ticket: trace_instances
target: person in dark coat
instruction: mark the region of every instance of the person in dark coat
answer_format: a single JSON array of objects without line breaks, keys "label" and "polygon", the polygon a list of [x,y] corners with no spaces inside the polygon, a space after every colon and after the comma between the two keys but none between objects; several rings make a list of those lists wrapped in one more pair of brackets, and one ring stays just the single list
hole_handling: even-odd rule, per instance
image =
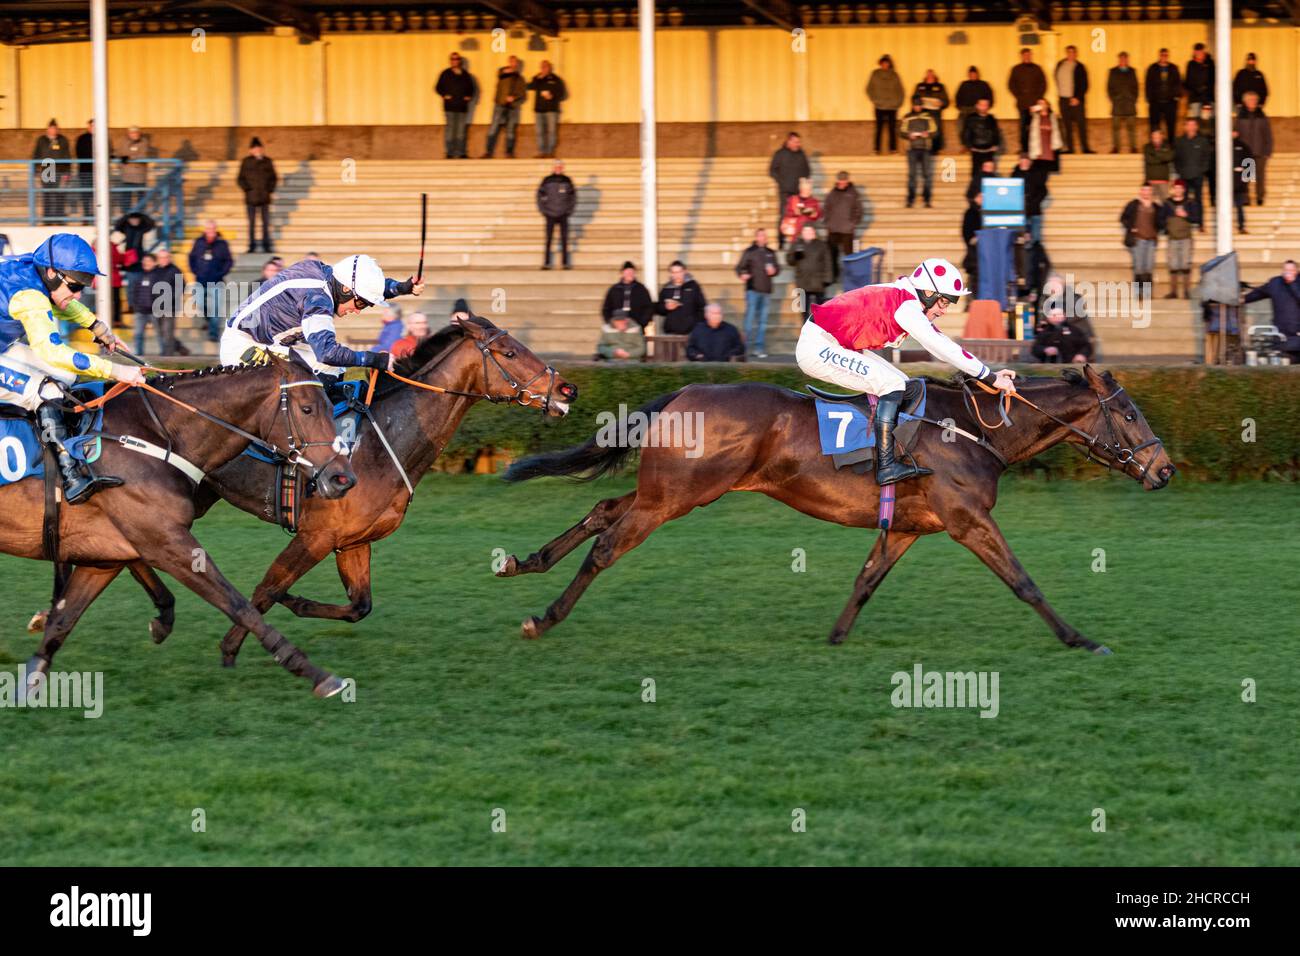
[{"label": "person in dark coat", "polygon": [[453,52],[449,59],[449,66],[441,72],[434,89],[443,102],[445,128],[444,133],[445,154],[447,159],[466,159],[469,108],[478,91],[475,79],[465,66],[463,59],[458,52]]},{"label": "person in dark coat", "polygon": [[1241,140],[1249,147],[1255,162],[1254,167],[1255,197],[1257,205],[1263,205],[1265,198],[1265,179],[1267,164],[1274,150],[1274,143],[1270,121],[1258,104],[1258,93],[1248,92],[1235,120],[1235,127],[1240,133]]},{"label": "person in dark coat", "polygon": [[654,311],[665,318],[662,331],[666,334],[688,335],[698,322],[702,321],[704,308],[708,304],[705,295],[696,280],[689,275],[684,264],[678,259],[669,266],[669,281],[662,287]]},{"label": "person in dark coat", "polygon": [[1051,364],[1060,363],[1083,363],[1088,361],[1092,353],[1092,346],[1085,334],[1074,328],[1061,308],[1054,308],[1047,312],[1046,321],[1037,333],[1030,351],[1038,361]]},{"label": "person in dark coat", "polygon": [[80,134],[75,142],[75,156],[78,161],[76,167],[77,174],[75,180],[79,189],[83,220],[88,224],[93,223],[94,218],[93,145],[94,120],[88,121],[86,130]]},{"label": "person in dark coat", "polygon": [[789,197],[798,194],[800,179],[811,179],[811,170],[807,155],[802,149],[801,138],[798,133],[793,131],[788,134],[784,144],[774,152],[769,165],[769,175],[775,183],[778,197],[777,211],[778,215],[777,226],[780,247],[784,246],[785,238],[780,229]]},{"label": "person in dark coat", "polygon": [[891,57],[886,54],[879,59],[877,68],[872,72],[867,86],[866,93],[874,108],[874,147],[876,155],[881,152],[882,134],[887,134],[889,153],[896,151],[896,134],[897,112],[904,102],[904,91]]},{"label": "person in dark coat", "polygon": [[114,224],[113,229],[124,236],[124,251],[128,250],[134,253],[129,264],[124,267],[124,275],[127,299],[134,313],[135,307],[134,287],[144,269],[143,260],[145,252],[144,246],[146,235],[156,227],[154,220],[139,210],[134,210],[124,215]]},{"label": "person in dark coat", "polygon": [[[1199,121],[1189,117],[1184,124],[1184,134],[1178,137],[1174,144],[1174,165],[1179,177],[1186,183],[1189,197],[1199,205],[1202,203],[1202,191],[1204,180],[1210,169],[1212,161],[1212,147],[1208,138],[1201,134]],[[1202,225],[1199,230],[1205,231]]]},{"label": "person in dark coat", "polygon": [[204,223],[204,231],[196,240],[188,256],[189,268],[201,290],[198,304],[206,322],[209,342],[220,341],[221,326],[225,319],[226,304],[223,286],[225,278],[233,266],[233,260],[227,241],[220,235],[215,221],[209,220]]},{"label": "person in dark coat", "polygon": [[1246,234],[1245,207],[1249,205],[1249,171],[1255,166],[1255,158],[1248,144],[1241,139],[1239,130],[1234,128],[1232,133],[1233,179],[1233,204],[1237,212],[1238,231],[1242,234]]},{"label": "person in dark coat", "polygon": [[1273,325],[1286,337],[1281,349],[1288,354],[1293,364],[1300,363],[1300,281],[1297,277],[1297,262],[1289,259],[1283,263],[1281,274],[1247,293],[1242,302],[1247,303],[1269,299],[1273,307]]},{"label": "person in dark coat", "polygon": [[539,158],[554,158],[558,140],[558,126],[562,102],[568,98],[567,88],[563,80],[553,72],[551,63],[547,60],[542,60],[539,71],[528,84],[528,89],[535,92],[534,109]]},{"label": "person in dark coat", "polygon": [[841,171],[837,174],[835,186],[827,192],[822,204],[823,218],[827,231],[827,242],[831,250],[833,265],[833,281],[838,280],[838,267],[840,256],[852,254],[855,232],[864,215],[861,197],[847,171]]},{"label": "person in dark coat", "polygon": [[977,102],[975,111],[967,117],[961,133],[961,143],[970,151],[972,163],[971,167],[972,177],[978,176],[985,163],[990,160],[996,161],[997,156],[1004,146],[1002,134],[997,120],[990,112],[991,102],[985,97]]},{"label": "person in dark coat", "polygon": [[1201,104],[1214,103],[1215,64],[1204,43],[1199,42],[1194,45],[1192,59],[1188,61],[1182,87],[1187,92],[1188,101],[1187,117],[1199,117]]},{"label": "person in dark coat", "polygon": [[1087,69],[1078,59],[1078,48],[1072,45],[1066,47],[1066,57],[1058,62],[1054,72],[1058,88],[1058,114],[1061,122],[1066,152],[1074,152],[1074,132],[1077,127],[1080,148],[1085,154],[1094,152],[1089,146],[1085,103],[1089,84]]},{"label": "person in dark coat", "polygon": [[1182,94],[1182,80],[1177,66],[1170,61],[1168,48],[1161,48],[1156,62],[1149,65],[1145,79],[1145,94],[1149,109],[1149,127],[1152,131],[1164,123],[1167,141],[1172,141],[1176,135],[1177,108]]},{"label": "person in dark coat", "polygon": [[928,69],[924,78],[913,90],[913,99],[920,97],[923,109],[934,119],[935,133],[931,141],[930,148],[932,154],[937,154],[943,149],[944,141],[942,118],[942,111],[948,107],[950,100],[945,86],[939,79],[935,70]]},{"label": "person in dark coat", "polygon": [[561,257],[563,268],[567,270],[572,268],[569,250],[569,219],[575,208],[577,199],[574,183],[564,172],[564,162],[556,161],[552,173],[545,177],[538,186],[536,198],[538,209],[546,219],[546,240],[543,270],[550,270],[552,261],[551,255],[553,234],[558,226],[560,234]]},{"label": "person in dark coat", "polygon": [[273,252],[270,236],[270,208],[272,197],[278,182],[278,177],[272,160],[266,155],[261,140],[254,136],[250,143],[248,155],[242,160],[237,181],[244,194],[248,220],[249,254],[257,250],[256,233],[256,219],[260,213],[262,223],[262,249],[268,253]]},{"label": "person in dark coat", "polygon": [[527,84],[521,73],[522,64],[518,57],[512,55],[507,58],[507,65],[498,70],[494,102],[493,117],[488,131],[485,151],[481,158],[493,158],[499,133],[504,129],[506,158],[514,158],[517,127],[527,92]]},{"label": "person in dark coat", "polygon": [[962,266],[967,275],[969,286],[978,296],[978,232],[982,227],[982,194],[977,192],[968,202],[968,206],[963,216],[961,229],[966,251]]},{"label": "person in dark coat", "polygon": [[792,245],[787,253],[787,263],[795,268],[796,287],[804,292],[805,307],[802,311],[815,304],[820,305],[826,300],[825,289],[833,280],[834,276],[832,255],[828,244],[818,237],[816,228],[810,223],[802,227],[800,236]]},{"label": "person in dark coat", "polygon": [[1028,150],[1028,136],[1032,118],[1031,108],[1047,94],[1047,79],[1041,67],[1032,61],[1032,51],[1027,47],[1020,50],[1021,61],[1011,70],[1008,82],[1008,86],[1019,111],[1020,125],[1020,148],[1022,153]]},{"label": "person in dark coat", "polygon": [[1233,93],[1234,103],[1241,104],[1246,92],[1256,92],[1259,97],[1259,107],[1264,105],[1268,95],[1268,86],[1264,74],[1256,68],[1256,57],[1253,52],[1247,54],[1244,68],[1237,73],[1233,82]]},{"label": "person in dark coat", "polygon": [[744,282],[746,309],[743,326],[745,340],[756,358],[765,358],[765,333],[770,310],[770,299],[773,289],[773,278],[780,272],[776,253],[767,246],[768,237],[766,230],[760,228],[755,231],[753,243],[742,253],[735,270],[738,277]]},{"label": "person in dark coat", "polygon": [[56,120],[51,119],[44,134],[37,138],[31,158],[39,162],[34,175],[41,189],[43,222],[48,224],[62,221],[65,213],[65,196],[63,190],[69,178],[71,154],[67,138],[61,133]]},{"label": "person in dark coat", "polygon": [[703,320],[692,329],[687,345],[687,358],[691,361],[725,362],[744,357],[744,344],[735,326],[723,320],[721,307],[716,303],[710,303],[705,307]]},{"label": "person in dark coat", "polygon": [[958,110],[958,123],[957,128],[958,140],[962,141],[965,123],[968,117],[975,112],[977,103],[981,100],[988,100],[991,108],[994,101],[994,94],[990,84],[981,79],[978,68],[972,64],[968,70],[968,77],[959,86],[955,94],[954,103]]},{"label": "person in dark coat", "polygon": [[1136,153],[1136,116],[1139,91],[1136,71],[1129,65],[1129,54],[1121,51],[1117,58],[1117,65],[1109,70],[1107,81],[1107,94],[1111,103],[1112,135],[1112,155],[1119,152],[1121,128],[1127,129],[1130,153]]},{"label": "person in dark coat", "polygon": [[655,303],[647,288],[637,280],[635,265],[630,261],[625,261],[622,266],[620,280],[608,289],[602,306],[602,317],[605,324],[610,324],[615,315],[622,314],[638,324],[643,329],[649,323],[655,311]]}]

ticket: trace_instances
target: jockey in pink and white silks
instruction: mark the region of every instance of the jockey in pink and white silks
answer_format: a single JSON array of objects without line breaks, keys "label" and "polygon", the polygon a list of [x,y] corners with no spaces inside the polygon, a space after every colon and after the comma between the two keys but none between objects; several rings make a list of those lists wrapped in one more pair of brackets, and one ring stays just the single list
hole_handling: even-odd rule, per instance
[{"label": "jockey in pink and white silks", "polygon": [[900,345],[909,335],[936,358],[1003,391],[1014,392],[1014,371],[1006,368],[995,373],[932,324],[953,304],[969,293],[957,268],[943,258],[929,258],[896,282],[862,287],[812,307],[795,349],[797,365],[810,377],[879,397],[875,418],[876,441],[876,478],[879,486],[933,473],[929,470],[895,460],[893,433],[908,377],[902,370],[870,350]]}]

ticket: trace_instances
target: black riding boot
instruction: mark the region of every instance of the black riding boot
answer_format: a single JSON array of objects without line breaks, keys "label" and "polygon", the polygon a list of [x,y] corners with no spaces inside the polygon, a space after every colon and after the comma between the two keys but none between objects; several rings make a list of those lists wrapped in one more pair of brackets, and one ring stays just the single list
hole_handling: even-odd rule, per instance
[{"label": "black riding boot", "polygon": [[876,446],[876,478],[878,485],[883,486],[911,478],[932,474],[932,470],[896,461],[894,453],[894,431],[899,410],[906,394],[900,390],[880,397],[877,404],[875,422]]},{"label": "black riding boot", "polygon": [[55,452],[63,483],[64,496],[69,504],[78,504],[87,500],[98,491],[106,488],[119,486],[123,483],[122,479],[109,476],[96,476],[90,470],[88,465],[84,465],[73,458],[65,448],[67,433],[59,406],[52,402],[47,402],[40,405],[37,412],[41,440]]}]

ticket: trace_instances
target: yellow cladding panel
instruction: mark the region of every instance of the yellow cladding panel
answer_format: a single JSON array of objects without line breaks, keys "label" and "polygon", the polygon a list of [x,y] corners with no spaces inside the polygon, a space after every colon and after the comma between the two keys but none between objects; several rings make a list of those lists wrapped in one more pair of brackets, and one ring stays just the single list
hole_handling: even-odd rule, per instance
[{"label": "yellow cladding panel", "polygon": [[231,46],[230,56],[234,57],[233,71],[238,81],[231,126],[276,126],[313,125],[317,101],[324,96],[319,75],[320,45],[302,45],[289,38],[247,35],[239,37]]}]

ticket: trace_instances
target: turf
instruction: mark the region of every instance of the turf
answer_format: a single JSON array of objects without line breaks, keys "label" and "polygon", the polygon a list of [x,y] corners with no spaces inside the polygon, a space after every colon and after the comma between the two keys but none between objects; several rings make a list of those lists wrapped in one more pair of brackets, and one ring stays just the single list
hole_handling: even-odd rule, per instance
[{"label": "turf", "polygon": [[[519,639],[519,620],[543,609],[578,569],[577,554],[549,573],[499,581],[490,573],[494,548],[524,555],[581,517],[598,497],[630,488],[630,480],[507,486],[487,477],[428,477],[402,530],[375,548],[376,611],[359,625],[297,620],[280,608],[271,617],[319,663],[357,681],[356,702],[318,701],[250,641],[236,670],[221,669],[216,644],[226,625],[215,610],[179,592],[177,632],[161,647],[147,640],[148,599],[125,575],[95,604],[56,661],[59,669],[105,672],[105,714],[95,721],[68,710],[0,710],[0,826],[7,864],[202,864],[933,864],[1297,865],[1295,714],[1300,708],[1293,570],[1300,562],[1293,485],[1185,485],[1147,494],[1130,481],[1004,482],[998,516],[1013,548],[1064,617],[1117,652],[1107,659],[1064,648],[971,554],[940,535],[920,540],[873,599],[844,646],[824,642],[872,539],[867,533],[820,524],[759,496],[732,495],[659,531],[596,582],[570,619],[537,642]],[[971,709],[894,708],[891,675],[921,663],[926,670],[999,672],[1000,712],[992,720]],[[199,524],[199,539],[246,594],[285,540],[280,533],[224,506]],[[21,627],[49,590],[44,566],[0,557],[7,594],[0,669],[12,671],[35,647]],[[320,567],[296,591],[336,601],[341,591],[331,564]],[[1246,678],[1257,682],[1257,702],[1241,700]],[[205,811],[206,832],[193,832],[194,809]],[[792,570],[794,548],[806,554],[806,571]],[[642,701],[645,679],[654,680],[655,702]]]}]

